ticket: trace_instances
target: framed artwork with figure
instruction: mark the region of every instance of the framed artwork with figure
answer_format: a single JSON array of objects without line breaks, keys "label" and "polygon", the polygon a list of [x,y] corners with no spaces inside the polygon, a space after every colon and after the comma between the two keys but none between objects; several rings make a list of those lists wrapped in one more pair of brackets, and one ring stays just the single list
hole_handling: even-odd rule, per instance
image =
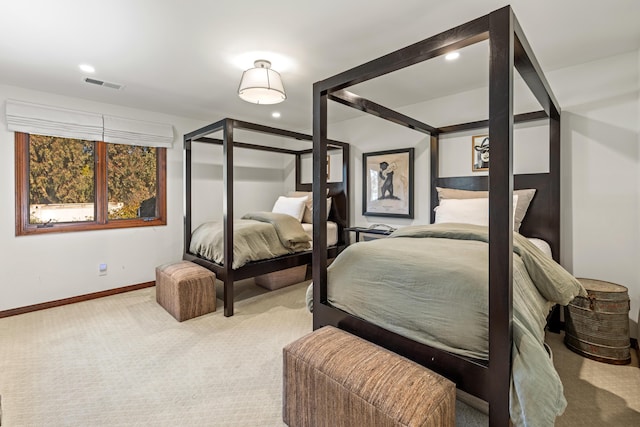
[{"label": "framed artwork with figure", "polygon": [[488,170],[489,166],[489,135],[481,135],[479,136],[472,136],[472,171],[481,171]]},{"label": "framed artwork with figure", "polygon": [[363,153],[363,216],[380,216],[406,218],[414,218],[414,205],[413,198],[414,176],[413,166],[414,160],[414,148],[408,148],[394,150]]}]

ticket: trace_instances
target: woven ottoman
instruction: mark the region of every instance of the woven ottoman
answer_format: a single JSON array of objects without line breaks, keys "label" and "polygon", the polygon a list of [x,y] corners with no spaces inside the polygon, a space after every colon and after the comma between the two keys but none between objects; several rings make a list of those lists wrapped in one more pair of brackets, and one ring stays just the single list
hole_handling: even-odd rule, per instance
[{"label": "woven ottoman", "polygon": [[164,264],[156,267],[156,301],[177,320],[181,322],[199,316],[216,311],[215,274],[208,269],[188,261],[180,261],[180,262]]},{"label": "woven ottoman", "polygon": [[361,426],[376,427],[425,426],[454,427],[456,390],[453,382],[409,360],[360,338],[333,327],[326,326],[311,333],[286,346],[283,351],[283,420],[289,427],[316,426]]}]

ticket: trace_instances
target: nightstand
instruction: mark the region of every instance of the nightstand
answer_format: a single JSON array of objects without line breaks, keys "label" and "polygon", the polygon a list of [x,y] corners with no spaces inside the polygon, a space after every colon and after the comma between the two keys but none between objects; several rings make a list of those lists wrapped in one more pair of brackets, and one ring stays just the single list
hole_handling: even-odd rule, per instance
[{"label": "nightstand", "polygon": [[379,237],[389,236],[395,230],[364,227],[359,227],[349,227],[344,229],[345,235],[345,241],[350,242],[349,237],[347,233],[351,232],[355,233],[355,240],[356,242],[360,241],[360,234],[366,234],[375,235]]}]

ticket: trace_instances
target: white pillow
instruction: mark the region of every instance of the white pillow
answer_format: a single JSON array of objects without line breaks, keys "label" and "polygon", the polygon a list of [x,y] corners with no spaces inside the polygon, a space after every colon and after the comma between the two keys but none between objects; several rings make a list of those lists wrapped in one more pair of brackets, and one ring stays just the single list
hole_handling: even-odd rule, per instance
[{"label": "white pillow", "polygon": [[277,213],[287,214],[294,217],[299,221],[303,220],[302,219],[305,207],[305,203],[308,198],[307,196],[301,197],[290,197],[280,196],[275,203],[272,209],[272,212]]},{"label": "white pillow", "polygon": [[[435,223],[464,223],[488,226],[489,214],[489,198],[475,198],[473,199],[442,199],[439,205],[434,209],[436,213],[435,219]],[[518,195],[513,195],[513,207],[514,215],[517,205]]]},{"label": "white pillow", "polygon": [[[307,196],[308,198],[305,204],[305,208],[303,213],[302,222],[305,223],[313,223],[313,199],[312,192],[296,191],[291,191],[286,195],[289,197],[296,197]],[[332,197],[327,197],[327,220],[330,214],[332,201]],[[327,189],[327,196],[329,193],[329,189]]]}]

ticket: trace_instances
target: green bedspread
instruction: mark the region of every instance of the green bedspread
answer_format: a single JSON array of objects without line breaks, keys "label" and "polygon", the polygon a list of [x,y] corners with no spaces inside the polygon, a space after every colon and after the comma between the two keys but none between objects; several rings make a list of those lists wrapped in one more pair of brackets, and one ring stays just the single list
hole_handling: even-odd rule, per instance
[{"label": "green bedspread", "polygon": [[[438,224],[402,228],[386,238],[351,245],[335,259],[328,269],[328,299],[331,305],[404,336],[456,354],[486,360],[488,355],[488,227],[460,224]],[[511,416],[515,426],[552,426],[556,416],[562,413],[566,405],[562,384],[543,346],[546,317],[553,302],[565,305],[577,295],[587,295],[575,278],[521,235],[514,233],[513,284],[513,363],[511,397]],[[313,294],[309,290],[307,297],[309,304]]]},{"label": "green bedspread", "polygon": [[[263,260],[310,249],[310,240],[298,220],[290,215],[267,212],[253,212],[245,215],[242,219],[234,220],[234,247],[232,268],[236,269],[251,261]],[[193,231],[190,247],[190,252],[208,259],[220,264],[224,263],[224,246],[223,221],[210,221],[202,224]]]}]

